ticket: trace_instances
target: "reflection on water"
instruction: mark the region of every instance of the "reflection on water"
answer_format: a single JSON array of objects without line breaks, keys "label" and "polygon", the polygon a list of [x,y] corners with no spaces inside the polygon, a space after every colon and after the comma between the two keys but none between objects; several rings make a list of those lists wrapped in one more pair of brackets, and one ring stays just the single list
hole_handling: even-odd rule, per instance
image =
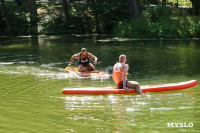
[{"label": "reflection on water", "polygon": [[[199,132],[200,107],[199,102],[199,87],[197,86],[189,89],[174,91],[151,93],[146,93],[141,96],[135,94],[123,95],[62,95],[62,88],[83,88],[94,87],[103,88],[116,86],[112,80],[112,67],[118,60],[119,54],[126,54],[128,59],[127,62],[130,66],[129,74],[128,76],[129,80],[137,80],[142,85],[157,84],[161,84],[184,81],[193,79],[200,80],[200,72],[199,65],[200,49],[199,45],[200,41],[182,41],[130,40],[120,40],[116,38],[112,39],[98,36],[78,36],[74,35],[70,36],[43,37],[9,38],[0,38],[1,42],[0,53],[0,91],[1,97],[0,101],[1,105],[0,118],[0,132],[110,132],[183,132]],[[96,65],[97,69],[105,71],[110,74],[105,77],[101,77],[83,78],[76,75],[66,73],[64,69],[67,66],[72,55],[79,52],[82,47],[86,47],[90,52],[97,56],[101,64]],[[194,127],[190,128],[167,128],[167,122],[193,122]],[[77,65],[77,61],[74,61],[73,65]]]},{"label": "reflection on water", "polygon": [[[70,120],[71,123],[78,121],[82,121],[84,123],[92,123],[95,125],[100,125],[95,128],[97,129],[91,128],[95,131],[100,131],[100,129],[105,129],[105,123],[110,130],[115,131],[126,132],[136,130],[142,131],[145,126],[150,132],[161,129],[165,129],[167,122],[189,122],[193,121],[198,122],[198,118],[193,117],[196,113],[195,108],[191,106],[197,104],[198,97],[193,97],[191,100],[191,96],[196,92],[193,92],[188,95],[188,92],[179,91],[179,93],[165,94],[166,93],[152,94],[147,93],[142,96],[134,95],[118,95],[96,96],[70,96],[62,97],[65,101],[66,110],[71,112],[64,117],[66,121]],[[189,100],[182,101],[183,97]],[[85,128],[80,125],[85,131],[89,129]],[[176,131],[180,131],[183,129],[179,129]],[[189,111],[191,113],[185,113]],[[82,131],[77,129],[76,131]],[[154,125],[154,127],[151,126]]]}]

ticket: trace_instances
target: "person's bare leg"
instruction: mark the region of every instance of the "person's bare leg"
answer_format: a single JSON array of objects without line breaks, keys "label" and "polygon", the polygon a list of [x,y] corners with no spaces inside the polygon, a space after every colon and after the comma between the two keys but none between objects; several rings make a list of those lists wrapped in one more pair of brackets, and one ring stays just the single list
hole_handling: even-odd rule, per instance
[{"label": "person's bare leg", "polygon": [[86,68],[87,71],[94,71],[95,70],[95,66],[91,63],[89,63]]},{"label": "person's bare leg", "polygon": [[84,72],[86,68],[81,64],[80,64],[78,68],[79,73],[80,72]]},{"label": "person's bare leg", "polygon": [[138,95],[139,93],[140,95],[143,94],[142,89],[141,91],[140,84],[136,81],[128,81],[127,83],[127,87],[130,88],[135,89]]}]

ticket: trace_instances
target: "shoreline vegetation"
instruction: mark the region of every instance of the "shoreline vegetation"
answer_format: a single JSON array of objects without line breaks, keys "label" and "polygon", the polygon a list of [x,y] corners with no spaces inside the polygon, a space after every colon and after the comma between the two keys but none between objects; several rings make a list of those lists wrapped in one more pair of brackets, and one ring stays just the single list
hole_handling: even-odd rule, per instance
[{"label": "shoreline vegetation", "polygon": [[44,1],[36,1],[34,5],[34,0],[21,0],[9,1],[1,0],[0,13],[0,37],[7,36],[17,36],[21,37],[23,36],[28,37],[33,36],[41,37],[45,36],[70,35],[102,35],[108,36],[109,40],[199,40],[200,36],[200,2],[197,0],[130,0],[126,1],[122,0],[114,0],[116,1],[108,0],[72,0],[66,1],[66,0],[46,2]]},{"label": "shoreline vegetation", "polygon": [[52,38],[69,37],[92,37],[96,36],[99,38],[94,38],[95,41],[100,42],[104,42],[121,41],[199,41],[200,39],[200,38],[127,38],[119,37],[115,37],[111,35],[103,34],[105,35],[100,34],[102,35],[96,34],[68,34],[64,35],[31,35],[21,36],[23,35],[17,36],[14,35],[10,36],[0,36],[0,39],[7,38],[11,38],[9,37],[16,38],[34,38],[32,39],[37,38]]}]

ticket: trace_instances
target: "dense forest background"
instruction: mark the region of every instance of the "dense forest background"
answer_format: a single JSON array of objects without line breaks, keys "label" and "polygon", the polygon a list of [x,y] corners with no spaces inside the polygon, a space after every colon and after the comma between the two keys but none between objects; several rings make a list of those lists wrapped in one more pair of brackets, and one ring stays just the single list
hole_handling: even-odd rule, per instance
[{"label": "dense forest background", "polygon": [[0,13],[0,35],[38,35],[42,34],[49,35],[80,34],[105,34],[113,36],[135,38],[168,38],[172,39],[177,38],[200,38],[200,0],[58,0],[60,1],[52,0],[45,0],[47,1],[37,0],[1,0]]}]

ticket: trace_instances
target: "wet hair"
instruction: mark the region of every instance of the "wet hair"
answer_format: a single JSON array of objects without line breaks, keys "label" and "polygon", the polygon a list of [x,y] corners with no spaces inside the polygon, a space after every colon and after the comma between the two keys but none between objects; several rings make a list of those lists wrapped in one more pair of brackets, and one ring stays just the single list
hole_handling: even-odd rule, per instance
[{"label": "wet hair", "polygon": [[82,48],[81,51],[82,52],[87,51],[87,49],[86,48]]},{"label": "wet hair", "polygon": [[119,56],[119,59],[123,59],[122,60],[126,59],[126,55],[123,54]]}]

